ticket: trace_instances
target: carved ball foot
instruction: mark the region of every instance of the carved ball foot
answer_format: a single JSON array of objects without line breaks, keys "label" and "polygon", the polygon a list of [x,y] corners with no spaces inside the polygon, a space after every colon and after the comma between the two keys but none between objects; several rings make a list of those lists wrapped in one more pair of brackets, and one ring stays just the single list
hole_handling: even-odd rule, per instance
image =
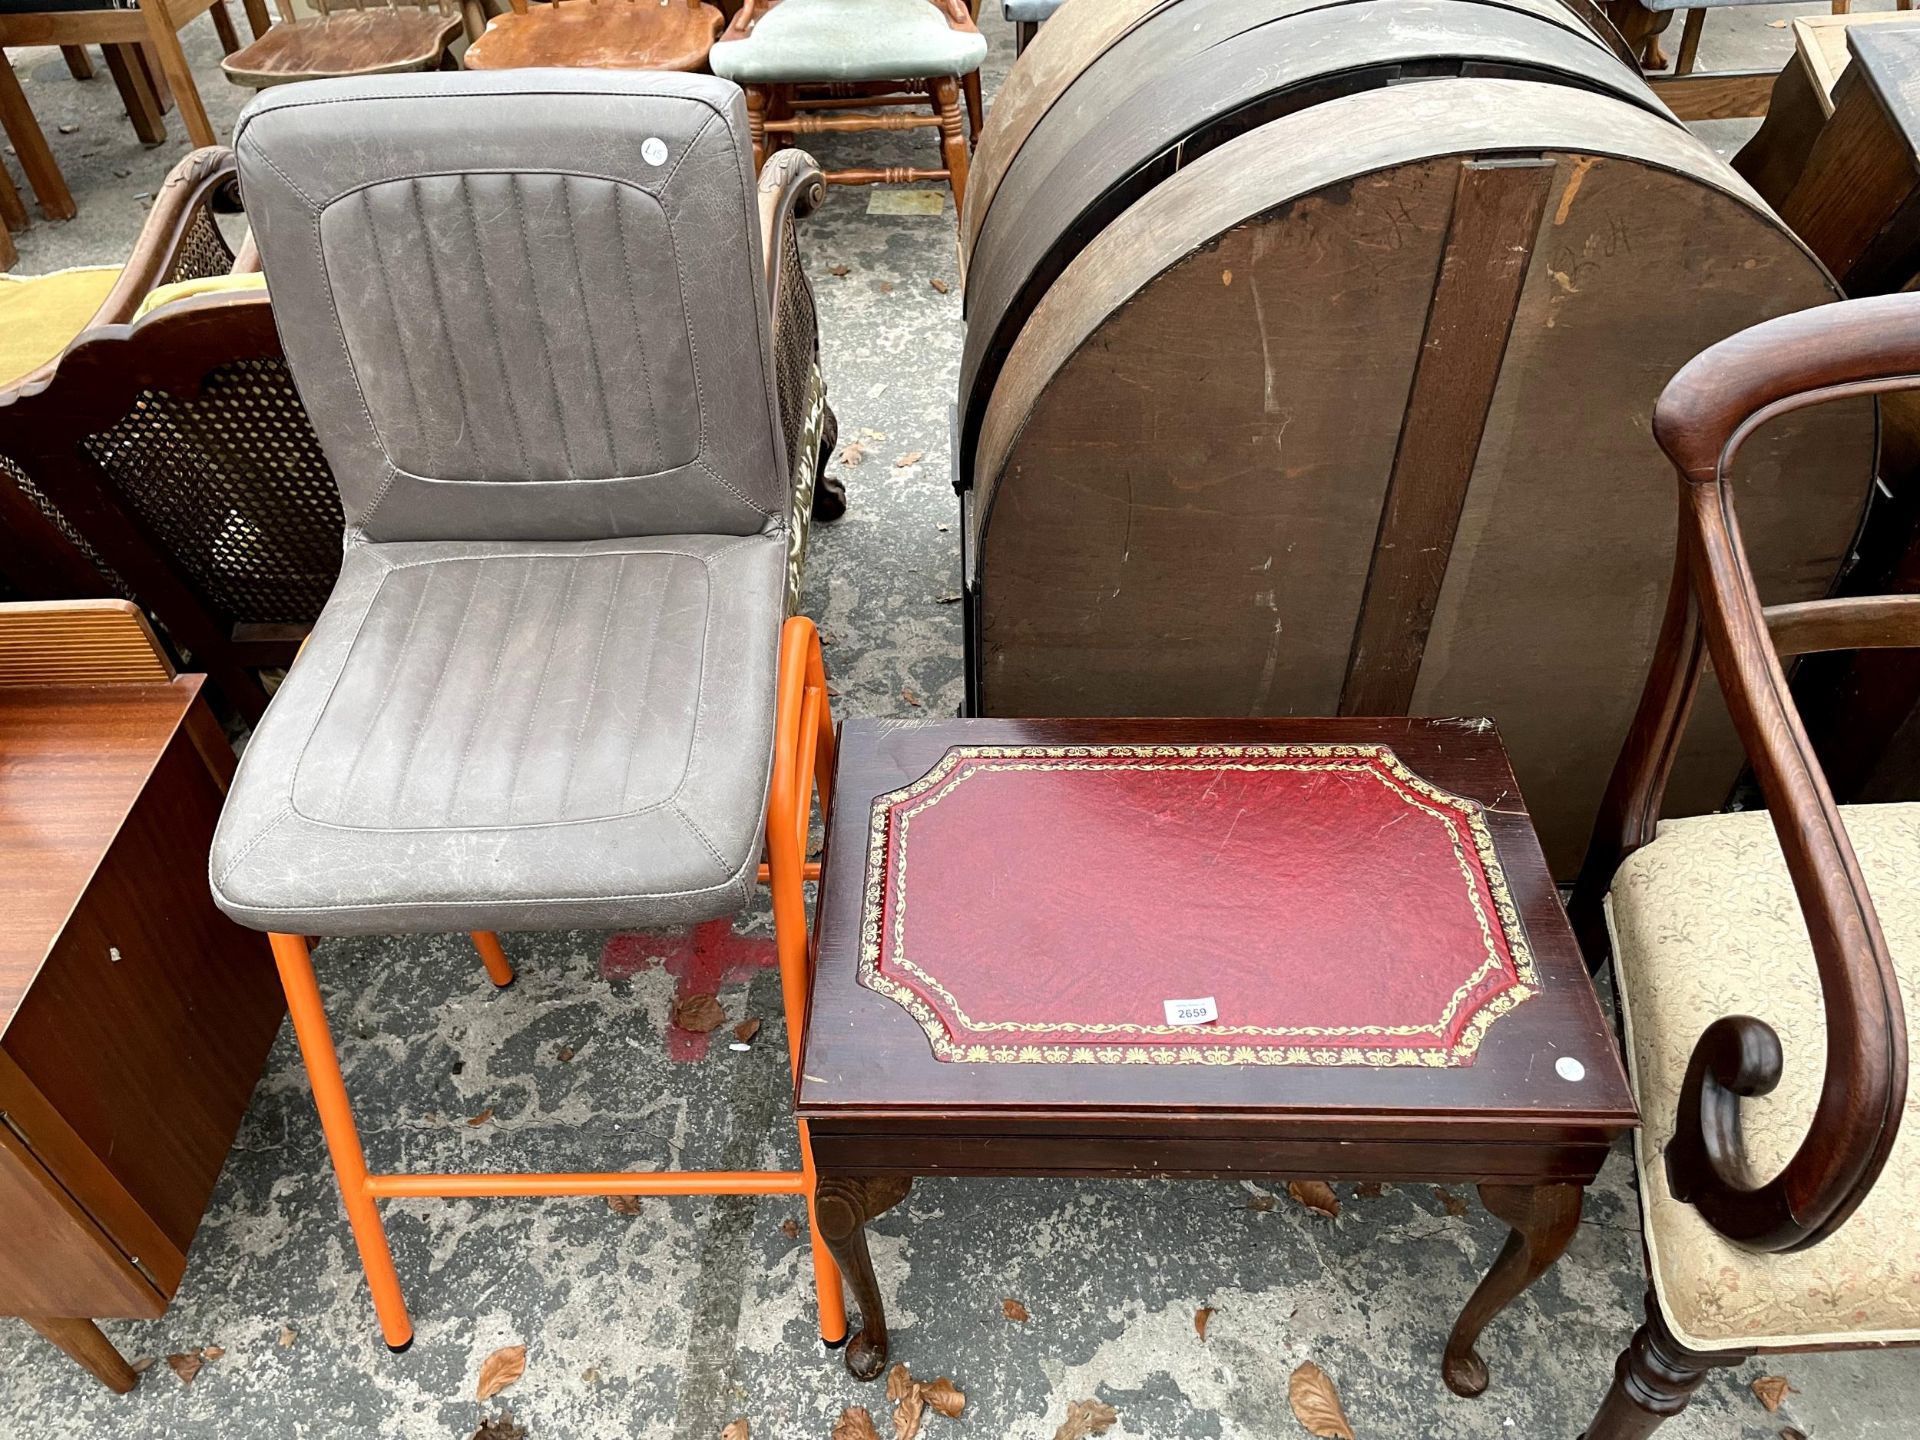
[{"label": "carved ball foot", "polygon": [[878,1378],[886,1368],[890,1351],[886,1338],[870,1339],[867,1331],[863,1329],[852,1335],[846,1344],[844,1354],[846,1370],[857,1380],[869,1382]]},{"label": "carved ball foot", "polygon": [[1470,1349],[1463,1355],[1447,1354],[1443,1360],[1443,1380],[1451,1392],[1464,1398],[1476,1398],[1486,1391],[1490,1382],[1488,1367],[1476,1351]]}]

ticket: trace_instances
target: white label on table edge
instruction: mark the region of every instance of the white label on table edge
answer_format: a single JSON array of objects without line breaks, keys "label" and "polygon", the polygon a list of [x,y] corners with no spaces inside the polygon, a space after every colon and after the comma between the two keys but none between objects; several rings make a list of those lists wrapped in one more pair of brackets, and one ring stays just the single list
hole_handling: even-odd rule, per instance
[{"label": "white label on table edge", "polygon": [[1172,1026],[1195,1026],[1218,1021],[1217,1005],[1213,997],[1167,1000],[1163,1002],[1167,1025]]}]

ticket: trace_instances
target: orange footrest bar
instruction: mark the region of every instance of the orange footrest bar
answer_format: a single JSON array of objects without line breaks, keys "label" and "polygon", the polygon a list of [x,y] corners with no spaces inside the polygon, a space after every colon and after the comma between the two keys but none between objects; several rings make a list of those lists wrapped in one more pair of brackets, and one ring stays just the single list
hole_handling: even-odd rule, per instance
[{"label": "orange footrest bar", "polygon": [[808,1189],[803,1172],[684,1172],[399,1174],[368,1175],[365,1184],[366,1193],[376,1198],[439,1198],[601,1196],[625,1195],[640,1196],[743,1195],[806,1194]]}]

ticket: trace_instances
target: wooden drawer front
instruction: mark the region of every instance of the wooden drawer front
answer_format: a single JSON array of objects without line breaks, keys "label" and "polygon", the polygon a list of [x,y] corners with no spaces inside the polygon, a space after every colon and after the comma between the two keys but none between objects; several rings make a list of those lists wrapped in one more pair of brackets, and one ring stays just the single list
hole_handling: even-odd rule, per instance
[{"label": "wooden drawer front", "polygon": [[6,1218],[0,1243],[0,1312],[27,1316],[149,1318],[162,1314],[166,1301],[119,1252],[10,1129],[0,1125],[0,1214]]},{"label": "wooden drawer front", "polygon": [[[222,796],[184,731],[175,734],[4,1039],[5,1052],[64,1125],[68,1144],[28,1132],[41,1158],[129,1253],[135,1253],[170,1293],[284,1012],[266,937],[237,926],[213,907],[206,879],[207,852]],[[152,1243],[156,1230],[167,1244],[157,1252]],[[141,1216],[124,1217],[130,1203]]]}]

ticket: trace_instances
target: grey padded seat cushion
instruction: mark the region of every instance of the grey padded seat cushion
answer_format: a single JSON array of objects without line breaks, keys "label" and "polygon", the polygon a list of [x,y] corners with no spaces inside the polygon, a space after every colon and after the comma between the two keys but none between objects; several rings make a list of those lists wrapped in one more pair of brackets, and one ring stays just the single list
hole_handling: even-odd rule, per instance
[{"label": "grey padded seat cushion", "polygon": [[235,131],[239,174],[293,375],[341,490],[350,529],[371,540],[476,539],[586,540],[625,535],[752,534],[784,523],[789,504],[744,96],[733,84],[708,76],[598,70],[516,70],[382,76],[275,87],[248,104]]},{"label": "grey padded seat cushion", "polygon": [[975,31],[954,30],[931,0],[784,0],[760,16],[748,38],[715,43],[708,59],[714,73],[744,84],[883,80],[929,77],[957,77],[977,71],[987,55],[987,41]]},{"label": "grey padded seat cushion", "polygon": [[259,929],[322,935],[475,929],[613,928],[690,922],[738,912],[755,884],[770,769],[778,640],[785,584],[785,537],[775,534],[569,543],[422,543],[350,546],[339,583],[308,642],[245,751],[212,847],[213,896],[231,917]]},{"label": "grey padded seat cushion", "polygon": [[1003,0],[1003,17],[1010,22],[1026,22],[1039,23],[1051,18],[1065,0]]}]

